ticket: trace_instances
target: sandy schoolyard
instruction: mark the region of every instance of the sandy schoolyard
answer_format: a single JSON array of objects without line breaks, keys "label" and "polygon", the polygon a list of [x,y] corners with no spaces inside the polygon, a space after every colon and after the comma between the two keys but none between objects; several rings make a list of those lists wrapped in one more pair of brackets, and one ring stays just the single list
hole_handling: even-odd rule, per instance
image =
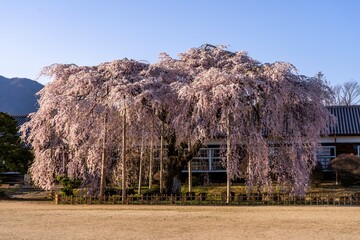
[{"label": "sandy schoolyard", "polygon": [[241,206],[237,207],[193,206],[149,206],[95,205],[55,205],[50,202],[0,201],[0,239],[122,239],[243,239],[360,239],[360,207],[296,206],[261,206],[247,207]]}]

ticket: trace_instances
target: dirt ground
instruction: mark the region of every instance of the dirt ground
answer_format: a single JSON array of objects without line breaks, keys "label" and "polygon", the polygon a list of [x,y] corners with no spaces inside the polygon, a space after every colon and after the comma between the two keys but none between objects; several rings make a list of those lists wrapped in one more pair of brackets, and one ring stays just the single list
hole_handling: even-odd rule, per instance
[{"label": "dirt ground", "polygon": [[261,206],[248,207],[180,206],[159,206],[83,205],[55,205],[49,202],[9,201],[0,201],[0,239],[128,239],[327,239],[360,239],[360,207],[294,206]]}]

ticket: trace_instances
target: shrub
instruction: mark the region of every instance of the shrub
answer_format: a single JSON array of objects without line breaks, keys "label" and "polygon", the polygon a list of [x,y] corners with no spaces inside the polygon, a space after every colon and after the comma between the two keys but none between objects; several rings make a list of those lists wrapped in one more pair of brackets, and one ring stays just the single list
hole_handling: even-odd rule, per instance
[{"label": "shrub", "polygon": [[146,189],[142,191],[142,195],[145,196],[159,195],[160,193],[160,189],[158,188],[154,188],[152,189]]},{"label": "shrub", "polygon": [[109,187],[105,189],[105,195],[110,196],[117,195],[121,195],[121,190],[117,188],[115,188]]},{"label": "shrub", "polygon": [[81,182],[80,180],[76,179],[72,180],[65,175],[61,175],[63,176],[58,176],[57,179],[62,185],[63,186],[60,190],[60,194],[62,194],[68,196],[73,196],[74,194],[73,190],[75,189],[73,188],[77,188],[80,186]]},{"label": "shrub", "polygon": [[332,160],[330,164],[331,168],[337,172],[340,179],[341,185],[345,186],[346,187],[352,185],[356,181],[360,179],[360,157],[352,154],[341,154],[336,158]]},{"label": "shrub", "polygon": [[353,177],[344,175],[340,177],[341,185],[344,187],[348,187],[354,184],[355,180]]},{"label": "shrub", "polygon": [[[121,188],[111,187],[107,187],[105,190],[105,195],[109,196],[118,195],[122,195],[122,190]],[[134,188],[130,187],[126,189],[126,195],[135,195],[135,191]]]},{"label": "shrub", "polygon": [[134,188],[127,188],[126,191],[126,195],[135,195],[135,193],[136,193]]}]

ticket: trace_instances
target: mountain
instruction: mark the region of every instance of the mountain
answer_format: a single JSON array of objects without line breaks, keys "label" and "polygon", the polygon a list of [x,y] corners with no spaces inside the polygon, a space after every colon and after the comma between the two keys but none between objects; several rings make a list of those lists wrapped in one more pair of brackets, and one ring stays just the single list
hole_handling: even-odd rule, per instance
[{"label": "mountain", "polygon": [[17,115],[28,114],[37,110],[37,96],[34,95],[45,86],[37,82],[30,79],[24,78],[11,78],[11,79],[1,76],[0,77],[0,112],[6,112],[12,115]]}]

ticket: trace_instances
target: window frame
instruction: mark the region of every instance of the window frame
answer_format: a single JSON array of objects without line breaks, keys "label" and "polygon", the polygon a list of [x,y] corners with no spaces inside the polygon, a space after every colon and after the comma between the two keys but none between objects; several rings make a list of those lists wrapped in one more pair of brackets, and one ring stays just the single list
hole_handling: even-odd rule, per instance
[{"label": "window frame", "polygon": [[[320,149],[320,151],[322,150],[329,149],[329,154],[322,152],[317,153],[317,162],[318,160],[321,164],[324,172],[325,171],[330,171],[329,166],[330,163],[332,159],[336,158],[336,146],[332,145],[328,146],[322,146],[322,149]],[[333,149],[333,151],[332,151],[331,149]],[[333,154],[331,153],[333,152]]]},{"label": "window frame", "polygon": [[[221,161],[222,156],[215,156],[217,155],[213,153],[216,151],[221,151],[221,147],[217,147],[211,146],[213,147],[208,147],[200,148],[199,150],[199,154],[194,157],[191,161],[192,167],[192,172],[196,173],[196,172],[200,173],[205,172],[226,172],[226,168],[222,167],[222,169],[219,169],[218,165],[220,165],[218,163],[214,164],[213,160]],[[200,169],[197,167],[203,165],[200,163],[201,161],[206,162],[206,168],[202,169]],[[186,165],[182,172],[188,172],[188,168]],[[204,151],[206,151],[206,156],[203,155]],[[216,169],[213,168],[217,165]],[[192,164],[195,163],[194,165]]]}]

